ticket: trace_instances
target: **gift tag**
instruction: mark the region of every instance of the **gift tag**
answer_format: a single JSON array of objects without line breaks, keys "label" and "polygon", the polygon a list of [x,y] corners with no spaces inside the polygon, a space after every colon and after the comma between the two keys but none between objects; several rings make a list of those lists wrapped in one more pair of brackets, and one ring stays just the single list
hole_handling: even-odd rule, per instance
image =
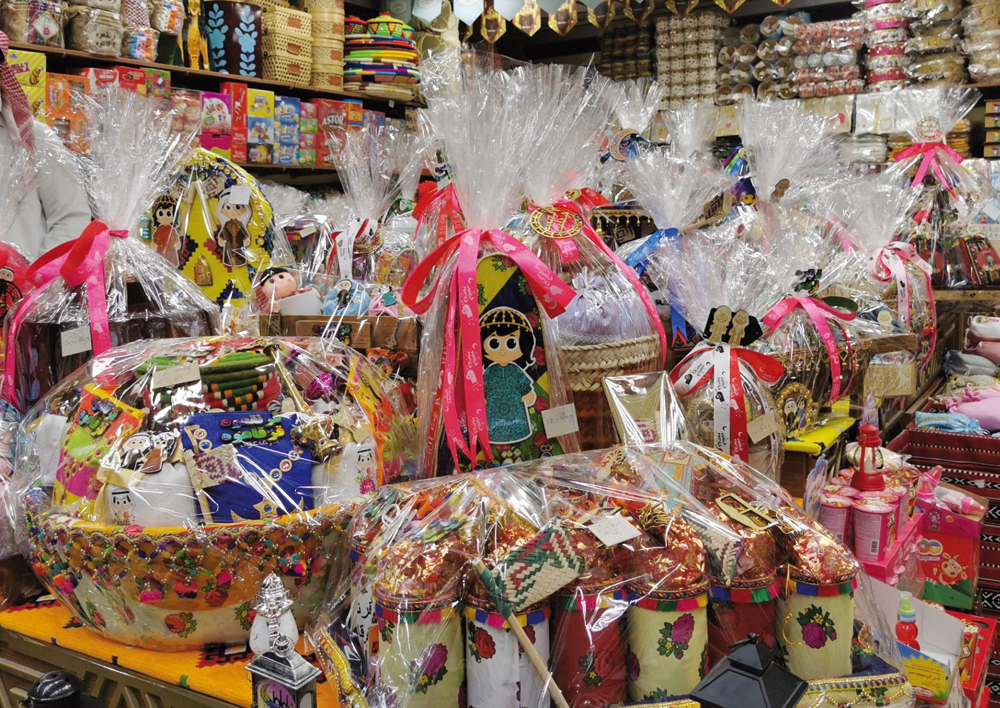
[{"label": "gift tag", "polygon": [[152,379],[152,387],[154,390],[167,388],[173,388],[185,384],[200,381],[200,371],[198,365],[193,363],[189,363],[155,370]]},{"label": "gift tag", "polygon": [[755,444],[778,431],[777,421],[773,412],[758,417],[752,420],[747,422],[747,432],[751,442]]},{"label": "gift tag", "polygon": [[317,228],[314,226],[308,226],[300,230],[299,237],[302,239],[309,237],[317,232]]},{"label": "gift tag", "polygon": [[246,205],[250,203],[251,191],[250,187],[237,185],[232,187],[230,190],[229,200],[232,205]]},{"label": "gift tag", "polygon": [[626,518],[620,515],[616,515],[600,519],[587,527],[606,547],[611,547],[641,535],[640,531]]},{"label": "gift tag", "polygon": [[92,345],[90,328],[89,324],[61,332],[61,343],[62,355],[65,357],[92,350]]},{"label": "gift tag", "polygon": [[574,403],[546,410],[541,412],[546,436],[551,439],[561,436],[576,433],[579,429]]},{"label": "gift tag", "polygon": [[352,270],[354,237],[345,231],[341,233],[336,237],[337,257],[340,274],[342,278],[352,278]]}]

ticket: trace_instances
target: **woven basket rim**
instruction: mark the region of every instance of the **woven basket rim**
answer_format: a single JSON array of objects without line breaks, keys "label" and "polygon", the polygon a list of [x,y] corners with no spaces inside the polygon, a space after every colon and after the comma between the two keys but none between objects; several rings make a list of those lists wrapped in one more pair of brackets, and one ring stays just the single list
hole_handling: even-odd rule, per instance
[{"label": "woven basket rim", "polygon": [[623,346],[638,346],[638,343],[659,343],[659,338],[657,334],[653,334],[642,337],[626,340],[596,344],[580,345],[565,345],[561,347],[562,350],[581,351],[595,351],[620,348]]}]

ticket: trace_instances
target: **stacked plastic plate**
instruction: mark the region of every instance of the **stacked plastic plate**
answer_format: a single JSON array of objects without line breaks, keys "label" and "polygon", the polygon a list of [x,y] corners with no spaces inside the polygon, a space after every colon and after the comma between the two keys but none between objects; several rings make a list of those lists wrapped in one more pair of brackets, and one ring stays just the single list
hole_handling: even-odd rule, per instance
[{"label": "stacked plastic plate", "polygon": [[366,22],[352,17],[345,24],[344,90],[386,98],[402,100],[412,100],[415,85],[420,82],[419,57],[413,38],[413,29],[400,20],[387,15],[382,15]]}]

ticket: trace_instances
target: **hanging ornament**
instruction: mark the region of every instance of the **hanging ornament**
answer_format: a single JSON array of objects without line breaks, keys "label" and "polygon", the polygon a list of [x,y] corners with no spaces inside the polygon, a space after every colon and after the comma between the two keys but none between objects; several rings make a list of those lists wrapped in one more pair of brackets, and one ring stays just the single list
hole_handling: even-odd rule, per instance
[{"label": "hanging ornament", "polygon": [[605,0],[593,9],[588,9],[588,22],[602,30],[606,30],[615,17],[615,8],[614,1]]},{"label": "hanging ornament", "polygon": [[624,16],[631,20],[635,20],[635,16],[631,4],[631,0],[624,0],[623,5],[623,12]]},{"label": "hanging ornament", "polygon": [[524,0],[494,0],[493,5],[494,9],[507,21],[514,21],[518,12],[524,5]]},{"label": "hanging ornament", "polygon": [[676,15],[684,17],[688,16],[699,4],[700,0],[666,0],[666,7]]},{"label": "hanging ornament", "polygon": [[790,0],[772,0],[775,4],[782,8],[785,8],[792,1]]},{"label": "hanging ornament", "polygon": [[492,0],[486,0],[487,7],[482,17],[480,31],[483,38],[491,45],[495,44],[497,40],[505,34],[507,27],[507,20],[498,13],[493,4]]},{"label": "hanging ornament", "polygon": [[465,29],[462,35],[461,40],[462,43],[468,43],[471,39],[474,33],[474,25],[466,25]]},{"label": "hanging ornament", "polygon": [[564,37],[577,25],[577,10],[575,0],[566,0],[557,10],[554,14],[550,13],[548,17],[548,26],[559,35]]},{"label": "hanging ornament", "polygon": [[584,5],[589,9],[587,10],[592,10],[599,6],[602,0],[582,0],[583,5]]},{"label": "hanging ornament", "polygon": [[655,0],[635,0],[641,4],[641,11],[638,18],[638,23],[643,23],[648,20],[655,8]]},{"label": "hanging ornament", "polygon": [[407,23],[411,22],[411,0],[388,0],[387,6],[388,13],[393,17]]},{"label": "hanging ornament", "polygon": [[482,14],[484,10],[483,0],[453,0],[453,9],[454,13],[462,22],[471,27]]},{"label": "hanging ornament", "polygon": [[747,1],[745,0],[715,0],[716,4],[730,14],[734,13],[737,10]]},{"label": "hanging ornament", "polygon": [[533,36],[542,27],[541,16],[541,10],[535,0],[525,0],[524,5],[516,14],[514,18],[514,22],[520,30],[529,36]]},{"label": "hanging ornament", "polygon": [[555,14],[561,6],[563,0],[536,0],[538,4],[545,13],[549,15]]},{"label": "hanging ornament", "polygon": [[442,0],[414,0],[411,12],[412,16],[417,18],[428,24],[434,21],[441,14],[442,6]]}]

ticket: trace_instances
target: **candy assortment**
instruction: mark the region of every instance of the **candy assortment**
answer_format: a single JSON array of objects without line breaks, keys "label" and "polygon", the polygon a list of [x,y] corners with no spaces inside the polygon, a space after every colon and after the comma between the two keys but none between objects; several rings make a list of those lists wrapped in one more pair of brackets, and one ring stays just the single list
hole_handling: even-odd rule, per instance
[{"label": "candy assortment", "polygon": [[683,103],[698,100],[709,100],[714,97],[716,85],[716,58],[723,31],[728,24],[728,18],[717,12],[700,12],[681,17],[661,17],[656,20],[656,78],[659,83],[670,88],[666,98],[670,107],[677,107]]}]

